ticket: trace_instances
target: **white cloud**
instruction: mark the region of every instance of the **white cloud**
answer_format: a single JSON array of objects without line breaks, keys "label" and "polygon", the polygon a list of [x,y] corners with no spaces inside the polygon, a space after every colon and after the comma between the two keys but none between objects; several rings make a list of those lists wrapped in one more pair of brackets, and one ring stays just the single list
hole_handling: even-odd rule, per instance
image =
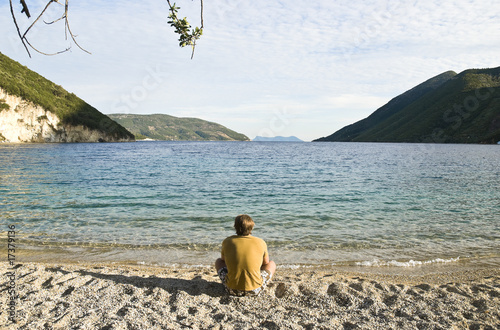
[{"label": "white cloud", "polygon": [[[473,67],[497,67],[500,48],[500,7],[492,0],[432,2],[346,1],[321,0],[310,3],[273,0],[264,1],[220,0],[205,3],[204,21],[206,29],[196,49],[194,60],[190,60],[191,50],[179,48],[171,27],[167,25],[168,8],[165,2],[120,0],[111,2],[70,2],[70,23],[79,43],[93,54],[88,56],[73,45],[71,52],[54,57],[46,57],[36,54],[29,59],[16,37],[7,3],[0,5],[0,27],[4,32],[0,38],[0,51],[75,93],[105,113],[121,111],[140,113],[164,113],[176,116],[191,116],[218,122],[252,137],[271,126],[277,112],[287,108],[288,124],[280,127],[279,135],[294,135],[307,140],[330,134],[344,126],[367,116],[391,98],[436,75],[448,70],[460,71]],[[55,30],[56,37],[45,28],[34,31],[33,39],[44,49],[56,49],[70,44],[64,40],[63,29]],[[178,0],[181,16],[187,15],[193,25],[199,25],[199,1]],[[151,77],[151,70],[161,74]]]}]

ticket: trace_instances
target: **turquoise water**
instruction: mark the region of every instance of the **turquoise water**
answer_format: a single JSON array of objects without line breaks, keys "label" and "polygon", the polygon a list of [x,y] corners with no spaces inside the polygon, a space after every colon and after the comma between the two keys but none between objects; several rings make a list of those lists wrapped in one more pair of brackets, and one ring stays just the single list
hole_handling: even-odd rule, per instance
[{"label": "turquoise water", "polygon": [[192,142],[137,142],[106,144],[0,144],[0,210],[5,233],[8,224],[15,224],[21,241],[19,251],[24,259],[65,258],[90,261],[121,261],[155,264],[184,263],[211,264],[218,253],[220,241],[233,233],[232,222],[235,216],[242,213],[250,214],[256,222],[255,235],[266,239],[275,261],[288,264],[347,264],[373,266],[478,261],[496,264],[500,256],[500,147],[495,145],[447,145],[348,143]]}]

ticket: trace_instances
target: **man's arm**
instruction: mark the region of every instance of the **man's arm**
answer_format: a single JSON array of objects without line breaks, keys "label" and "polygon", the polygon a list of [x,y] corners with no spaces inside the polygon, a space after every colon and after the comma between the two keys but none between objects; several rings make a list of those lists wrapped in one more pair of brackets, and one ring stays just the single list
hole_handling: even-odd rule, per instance
[{"label": "man's arm", "polygon": [[[221,252],[221,257],[216,260],[215,265],[217,271],[222,268],[226,266],[224,254],[224,250],[222,247]],[[224,243],[223,244],[224,246]]]},{"label": "man's arm", "polygon": [[263,257],[263,261],[262,266],[265,266],[269,264],[270,260],[268,255],[266,255]]},{"label": "man's arm", "polygon": [[269,257],[270,256],[266,253],[263,258],[263,262],[261,268],[261,270],[265,270],[269,272],[271,274],[271,278],[272,277],[276,270],[276,266],[275,262],[270,260]]},{"label": "man's arm", "polygon": [[227,266],[226,265],[224,258],[224,255],[222,254],[221,253],[221,258],[218,258],[215,263],[215,267],[217,271],[220,271],[218,270],[222,268]]}]

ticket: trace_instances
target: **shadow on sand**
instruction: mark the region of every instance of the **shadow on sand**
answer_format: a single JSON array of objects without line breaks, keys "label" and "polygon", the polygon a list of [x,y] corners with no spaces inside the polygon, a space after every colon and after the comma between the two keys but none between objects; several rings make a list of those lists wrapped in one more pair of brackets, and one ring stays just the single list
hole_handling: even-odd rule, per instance
[{"label": "shadow on sand", "polygon": [[[152,290],[155,288],[160,288],[172,294],[179,291],[183,291],[190,295],[195,296],[205,294],[214,297],[222,297],[226,295],[223,285],[219,282],[208,281],[197,275],[190,280],[175,278],[165,278],[154,276],[154,275],[147,278],[139,276],[132,276],[113,274],[105,274],[84,270],[75,271],[83,276],[90,276],[96,279],[100,279],[117,283],[115,284],[130,285],[140,288]],[[66,275],[72,273],[57,267],[55,268],[47,268],[47,271],[55,272],[59,272]],[[95,280],[92,279],[84,285],[88,285]],[[45,285],[50,285],[50,283],[46,283]]]}]

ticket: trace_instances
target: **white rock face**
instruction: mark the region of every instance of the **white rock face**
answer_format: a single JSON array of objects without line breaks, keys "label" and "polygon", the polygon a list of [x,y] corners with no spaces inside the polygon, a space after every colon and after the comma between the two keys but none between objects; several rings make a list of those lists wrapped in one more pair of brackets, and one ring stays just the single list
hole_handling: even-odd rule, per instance
[{"label": "white rock face", "polygon": [[0,141],[7,142],[88,142],[109,141],[114,140],[103,132],[96,130],[91,130],[81,125],[77,126],[63,125],[58,117],[54,114],[17,96],[10,95],[0,88],[0,100],[4,100],[9,106],[9,109],[0,110]]}]

